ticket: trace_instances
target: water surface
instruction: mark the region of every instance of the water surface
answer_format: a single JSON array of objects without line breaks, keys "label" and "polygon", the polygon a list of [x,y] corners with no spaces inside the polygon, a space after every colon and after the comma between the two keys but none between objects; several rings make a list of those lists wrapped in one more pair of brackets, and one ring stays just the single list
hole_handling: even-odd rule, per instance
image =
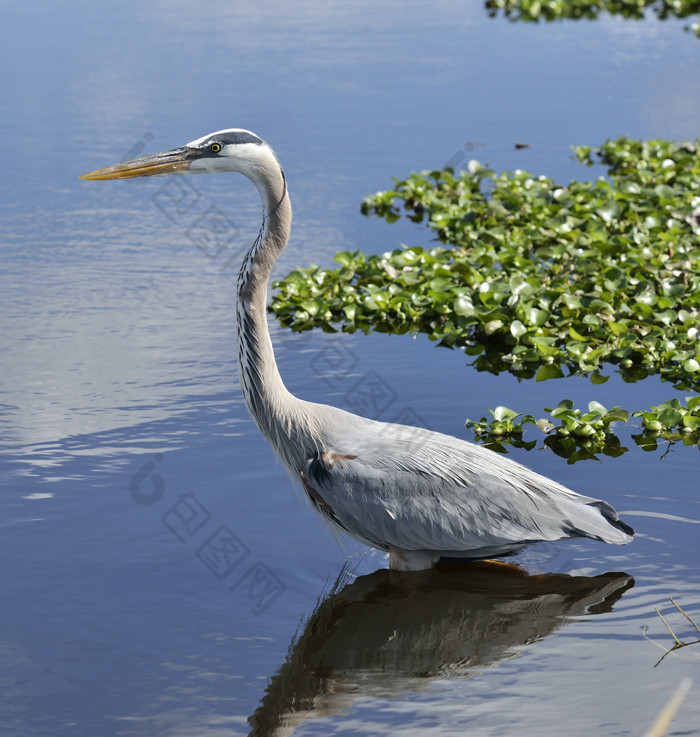
[{"label": "water surface", "polygon": [[[391,226],[358,215],[360,199],[415,169],[440,167],[463,152],[501,169],[520,167],[561,180],[592,175],[569,160],[570,144],[597,144],[617,135],[696,139],[700,117],[700,44],[676,22],[601,20],[595,23],[521,26],[487,18],[482,6],[448,1],[428,6],[416,3],[150,3],[6,4],[0,38],[4,75],[0,114],[4,145],[1,190],[0,514],[3,606],[0,615],[0,733],[11,735],[112,735],[377,734],[453,735],[562,734],[637,735],[682,677],[697,673],[699,648],[688,647],[653,667],[672,640],[653,610],[662,607],[678,634],[692,640],[689,624],[667,604],[670,594],[694,617],[699,613],[697,449],[644,453],[635,447],[618,460],[567,465],[547,451],[514,457],[583,493],[606,498],[639,530],[634,545],[619,549],[588,541],[533,548],[519,559],[523,573],[497,568],[445,570],[414,583],[390,578],[384,557],[352,543],[341,549],[299,498],[245,411],[237,385],[233,307],[236,266],[258,228],[259,206],[253,185],[235,176],[108,183],[80,182],[77,175],[132,155],[177,146],[221,127],[246,126],[270,141],[285,166],[295,211],[293,238],[276,271],[280,276],[299,264],[328,263],[338,249],[380,252],[401,243],[426,245],[430,234],[408,223]],[[434,348],[423,336],[293,335],[271,326],[284,379],[295,394],[388,419],[411,417],[434,429],[468,438],[463,421],[501,403],[535,414],[563,397],[636,407],[659,403],[673,392],[655,379],[631,386],[614,379],[597,388],[582,379],[532,384],[472,372],[464,354]],[[700,719],[696,685],[673,726],[677,733],[693,734]],[[227,218],[217,241],[205,225],[212,211]],[[368,376],[385,388],[381,401],[365,391]],[[224,556],[222,539],[236,541]]]}]

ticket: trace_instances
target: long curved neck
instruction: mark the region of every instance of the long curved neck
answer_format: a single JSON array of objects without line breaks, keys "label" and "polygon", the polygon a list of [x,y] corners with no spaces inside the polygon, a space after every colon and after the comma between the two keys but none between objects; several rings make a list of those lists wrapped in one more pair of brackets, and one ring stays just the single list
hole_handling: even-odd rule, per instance
[{"label": "long curved neck", "polygon": [[255,184],[262,200],[263,214],[262,226],[257,238],[245,256],[238,279],[237,320],[237,336],[240,384],[247,408],[263,434],[288,463],[292,463],[293,459],[285,457],[284,449],[289,446],[288,440],[294,433],[299,413],[293,410],[301,403],[284,386],[276,364],[267,323],[267,285],[273,265],[287,243],[291,224],[291,206],[283,172],[272,151],[252,173],[244,172]]}]

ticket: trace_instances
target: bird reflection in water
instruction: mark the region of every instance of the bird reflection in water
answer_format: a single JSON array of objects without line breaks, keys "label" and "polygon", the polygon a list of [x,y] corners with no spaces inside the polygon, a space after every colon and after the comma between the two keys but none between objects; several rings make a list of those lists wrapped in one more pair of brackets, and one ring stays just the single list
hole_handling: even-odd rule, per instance
[{"label": "bird reflection in water", "polygon": [[518,654],[518,648],[538,641],[562,627],[570,617],[609,612],[623,593],[634,585],[634,579],[626,573],[608,573],[592,577],[557,574],[532,575],[513,565],[486,562],[469,564],[442,564],[438,569],[411,574],[380,570],[343,585],[351,577],[344,570],[327,596],[321,600],[293,642],[286,661],[271,680],[260,705],[249,720],[251,737],[282,737],[290,734],[308,719],[334,715],[351,706],[359,697],[388,697],[400,692],[427,691],[436,679],[465,679],[477,674],[479,668],[493,666]]}]

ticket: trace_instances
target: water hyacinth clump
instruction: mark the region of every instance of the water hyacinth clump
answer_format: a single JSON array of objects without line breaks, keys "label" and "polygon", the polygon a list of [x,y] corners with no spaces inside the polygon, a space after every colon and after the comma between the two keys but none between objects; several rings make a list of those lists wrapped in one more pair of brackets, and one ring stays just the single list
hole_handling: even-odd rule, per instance
[{"label": "water hyacinth clump", "polygon": [[450,170],[417,173],[364,200],[361,211],[393,220],[404,214],[416,222],[425,222],[445,246],[399,248],[382,255],[366,256],[359,252],[341,252],[334,258],[341,268],[325,269],[314,266],[296,270],[275,284],[278,289],[270,307],[282,322],[296,330],[337,326],[344,331],[421,332],[441,345],[461,348],[474,357],[476,369],[541,380],[572,374],[588,374],[597,382],[606,380],[601,369],[612,363],[628,382],[659,373],[681,388],[695,388],[700,382],[700,346],[697,327],[700,298],[700,163],[696,144],[619,140],[595,149],[580,146],[574,150],[582,164],[604,163],[608,176],[562,186],[545,176],[534,177],[523,170],[498,174],[473,161],[459,176]]},{"label": "water hyacinth clump", "polygon": [[571,463],[583,460],[595,460],[599,454],[615,458],[627,452],[614,430],[614,425],[627,423],[639,432],[631,434],[631,440],[644,451],[656,451],[662,443],[667,450],[677,443],[697,447],[700,442],[700,396],[686,397],[687,405],[675,398],[646,410],[631,412],[619,406],[608,409],[596,401],[589,402],[586,411],[576,408],[572,399],[564,399],[553,408],[544,408],[550,418],[539,418],[502,406],[487,410],[492,418],[482,417],[477,421],[467,419],[466,426],[473,431],[476,441],[498,452],[507,452],[508,446],[530,450],[538,448],[538,438],[533,439],[528,431],[538,429],[545,434],[541,447],[548,448]]},{"label": "water hyacinth clump", "polygon": [[[512,22],[548,22],[566,20],[593,20],[604,14],[635,20],[640,20],[652,14],[662,21],[668,18],[690,18],[700,13],[700,3],[696,0],[486,0],[485,7],[490,17],[496,17],[501,14]],[[692,32],[700,38],[700,23],[695,22],[684,26],[684,30]]]}]

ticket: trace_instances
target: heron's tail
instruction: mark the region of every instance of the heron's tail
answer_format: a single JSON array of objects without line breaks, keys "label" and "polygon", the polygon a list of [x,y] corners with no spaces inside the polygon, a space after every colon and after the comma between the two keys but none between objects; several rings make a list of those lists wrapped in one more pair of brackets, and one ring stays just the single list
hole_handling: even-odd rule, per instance
[{"label": "heron's tail", "polygon": [[598,508],[601,514],[614,530],[611,534],[615,539],[600,538],[607,542],[617,544],[626,544],[632,541],[635,531],[630,525],[619,519],[618,515],[614,508],[609,504],[603,501],[595,501],[588,505]]},{"label": "heron's tail", "polygon": [[633,528],[618,518],[617,512],[611,505],[603,501],[584,497],[584,504],[579,499],[575,509],[569,506],[567,535],[571,537],[585,537],[612,544],[623,545],[631,542],[634,534]]}]

